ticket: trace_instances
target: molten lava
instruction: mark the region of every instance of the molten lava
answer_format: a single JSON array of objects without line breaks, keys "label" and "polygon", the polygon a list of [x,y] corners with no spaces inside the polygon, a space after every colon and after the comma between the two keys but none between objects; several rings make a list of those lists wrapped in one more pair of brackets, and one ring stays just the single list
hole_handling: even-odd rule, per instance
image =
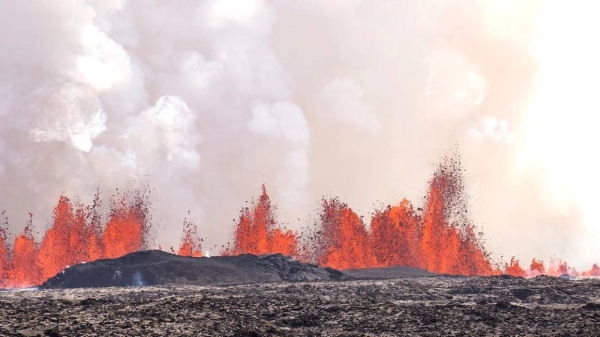
[{"label": "molten lava", "polygon": [[496,273],[478,237],[474,233],[474,227],[466,223],[462,224],[450,223],[451,215],[464,211],[465,205],[461,204],[464,191],[459,162],[447,161],[445,165],[440,165],[430,184],[424,214],[417,214],[408,200],[404,200],[398,205],[374,213],[369,231],[355,212],[337,199],[324,200],[320,226],[313,246],[315,250],[316,262],[322,265],[340,269],[372,267],[403,266],[421,267],[434,272],[451,274],[474,275],[488,275]]},{"label": "molten lava", "polygon": [[[414,211],[413,207],[409,201],[405,199],[397,206],[388,206],[384,211],[376,211],[370,223],[372,251],[376,261],[376,266],[380,267],[385,266],[403,266],[418,267],[422,266],[421,250],[420,248],[422,235],[421,226],[421,217]],[[390,255],[389,252],[396,252]]]},{"label": "molten lava", "polygon": [[245,253],[259,255],[263,254],[280,253],[290,256],[298,257],[298,247],[297,238],[295,234],[288,230],[284,231],[278,226],[275,215],[275,207],[273,207],[264,185],[262,185],[262,192],[257,201],[252,200],[251,205],[241,210],[238,222],[235,227],[234,242],[232,247],[223,252],[224,255],[237,255]]},{"label": "molten lava", "polygon": [[147,210],[144,197],[140,194],[124,195],[119,202],[111,204],[111,212],[102,232],[98,213],[100,205],[98,194],[91,206],[85,207],[80,204],[71,202],[67,197],[61,196],[53,212],[55,217],[40,243],[36,243],[32,234],[31,217],[24,231],[15,238],[12,249],[7,249],[5,244],[6,236],[2,233],[0,241],[0,287],[24,287],[41,284],[47,279],[55,275],[68,266],[78,263],[103,258],[115,258],[145,248],[144,241],[148,230],[147,217]]},{"label": "molten lava", "polygon": [[521,277],[525,277],[526,276],[526,272],[524,271],[520,265],[518,260],[513,257],[512,257],[509,263],[506,264],[504,269],[505,273],[509,275]]},{"label": "molten lava", "polygon": [[594,264],[591,270],[581,273],[581,276],[591,276],[600,277],[600,267],[598,264]]},{"label": "molten lava", "polygon": [[202,239],[198,236],[197,229],[194,223],[191,222],[186,219],[183,225],[183,235],[180,246],[178,250],[177,254],[182,256],[201,257],[202,255],[202,248],[201,243]]},{"label": "molten lava", "polygon": [[[252,200],[249,207],[243,208],[234,229],[233,245],[223,251],[223,255],[282,253],[303,261],[340,269],[397,266],[419,267],[438,273],[469,275],[484,275],[505,274],[524,277],[543,275],[600,276],[600,268],[597,263],[588,271],[579,273],[561,260],[551,261],[548,269],[541,260],[533,259],[528,269],[523,269],[515,257],[501,267],[492,263],[484,247],[481,233],[476,234],[476,230],[467,217],[467,207],[463,176],[459,161],[446,158],[438,167],[429,183],[423,209],[414,207],[406,198],[398,204],[375,211],[368,227],[350,207],[336,198],[322,200],[319,220],[315,226],[302,233],[282,229],[277,221],[276,212],[264,185],[258,200]],[[34,240],[31,216],[23,232],[15,237],[11,245],[5,230],[0,227],[0,288],[30,286],[40,284],[72,264],[104,258],[114,258],[149,247],[149,211],[147,199],[140,193],[127,194],[112,200],[106,222],[100,214],[100,199],[97,193],[92,204],[86,207],[64,196],[60,197],[53,213],[52,222],[39,243]],[[185,219],[178,255],[202,257],[201,239],[194,224]]]},{"label": "molten lava", "polygon": [[489,257],[481,242],[481,238],[475,235],[475,228],[470,224],[465,216],[467,210],[464,184],[460,162],[453,160],[445,160],[438,168],[430,182],[422,224],[421,253],[422,267],[428,270],[441,273],[468,275],[489,275],[494,273]]},{"label": "molten lava", "polygon": [[545,268],[543,262],[544,261],[537,260],[534,258],[531,263],[529,271],[532,276],[536,276],[545,274]]},{"label": "molten lava", "polygon": [[[398,206],[391,206],[375,212],[368,229],[357,214],[346,204],[335,198],[323,200],[320,221],[313,230],[313,235],[302,235],[286,231],[287,242],[279,234],[270,200],[264,187],[258,202],[253,202],[251,207],[243,209],[235,229],[234,249],[227,250],[225,254],[239,254],[244,253],[261,254],[279,252],[296,257],[304,261],[340,269],[397,266],[420,267],[434,272],[461,275],[492,275],[505,274],[524,277],[545,274],[559,276],[563,274],[588,276],[600,275],[600,268],[597,264],[589,271],[580,274],[563,262],[555,263],[557,267],[546,270],[542,261],[533,260],[528,270],[523,269],[514,257],[502,267],[492,263],[484,246],[481,233],[476,235],[476,228],[468,221],[465,190],[460,161],[446,158],[438,168],[429,184],[424,210],[418,213],[406,198]],[[299,252],[299,237],[305,237],[307,242]]]},{"label": "molten lava", "polygon": [[329,200],[323,200],[323,210],[320,217],[321,222],[316,241],[313,246],[315,249],[316,263],[323,266],[327,266],[339,269],[362,268],[375,265],[376,262],[371,248],[369,234],[359,216],[346,205],[336,198]]}]

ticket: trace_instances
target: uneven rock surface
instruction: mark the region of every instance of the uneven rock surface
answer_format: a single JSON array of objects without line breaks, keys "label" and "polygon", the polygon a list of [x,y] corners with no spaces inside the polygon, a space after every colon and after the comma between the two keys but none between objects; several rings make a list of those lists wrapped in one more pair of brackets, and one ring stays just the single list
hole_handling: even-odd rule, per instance
[{"label": "uneven rock surface", "polygon": [[403,267],[377,268],[350,270],[342,272],[331,268],[321,268],[315,265],[300,262],[280,254],[276,254],[257,256],[249,254],[234,256],[219,256],[207,258],[197,258],[180,256],[157,250],[150,250],[132,253],[119,258],[99,260],[70,267],[44,283],[40,288],[47,289],[128,286],[177,285],[189,285],[212,286],[283,282],[329,281],[341,281],[355,279],[384,279],[429,276],[436,275],[422,269]]},{"label": "uneven rock surface", "polygon": [[54,277],[46,281],[41,287],[45,289],[60,288],[167,285],[232,285],[286,281],[290,282],[305,281],[336,281],[348,278],[342,273],[332,268],[321,268],[315,265],[302,263],[280,254],[257,256],[249,254],[234,256],[220,256],[205,258],[184,257],[157,250],[149,250],[132,253],[116,259],[105,259],[77,265],[68,268]]},{"label": "uneven rock surface", "polygon": [[372,279],[370,280],[384,279],[407,278],[418,277],[435,276],[436,274],[423,269],[407,267],[387,267],[383,268],[374,268],[354,269],[344,270],[343,272],[347,277],[355,279]]},{"label": "uneven rock surface", "polygon": [[7,336],[369,336],[600,336],[600,280],[570,280],[548,277],[529,279],[506,277],[445,277],[441,276],[390,280],[295,283],[265,283],[249,285],[220,287],[180,286],[112,288],[62,289],[0,292],[0,335]]}]

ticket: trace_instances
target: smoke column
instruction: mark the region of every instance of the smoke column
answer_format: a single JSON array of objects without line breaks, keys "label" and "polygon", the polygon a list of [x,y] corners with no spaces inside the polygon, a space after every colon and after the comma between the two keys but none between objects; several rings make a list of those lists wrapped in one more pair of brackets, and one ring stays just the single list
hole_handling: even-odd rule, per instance
[{"label": "smoke column", "polygon": [[210,244],[223,244],[232,236],[232,219],[265,182],[283,220],[292,229],[308,224],[321,195],[336,196],[364,215],[379,206],[422,198],[437,159],[458,143],[465,165],[473,220],[484,229],[490,251],[527,259],[557,255],[585,269],[599,258],[597,220],[598,162],[591,150],[598,133],[593,130],[598,113],[598,46],[593,34],[599,30],[592,2],[493,0],[270,1],[252,0],[163,1],[75,0],[30,2],[7,0],[0,3],[0,208],[7,211],[12,233],[20,232],[30,211],[36,228],[44,227],[61,192],[89,202],[97,187],[107,197],[117,188],[128,189],[147,176],[154,191],[153,219],[158,225],[157,243],[165,247],[177,244],[184,218],[191,218]]}]

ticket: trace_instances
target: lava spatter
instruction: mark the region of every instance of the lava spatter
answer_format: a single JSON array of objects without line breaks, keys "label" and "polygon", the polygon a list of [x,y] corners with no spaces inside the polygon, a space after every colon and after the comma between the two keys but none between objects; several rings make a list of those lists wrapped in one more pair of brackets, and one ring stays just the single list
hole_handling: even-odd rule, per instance
[{"label": "lava spatter", "polygon": [[[242,209],[234,228],[233,244],[223,251],[222,255],[282,253],[300,260],[338,269],[401,266],[422,268],[435,273],[462,275],[490,275],[505,274],[523,277],[542,275],[600,276],[600,267],[596,263],[590,270],[579,273],[562,260],[551,261],[549,268],[540,260],[534,259],[526,270],[514,256],[507,264],[492,263],[482,237],[467,215],[467,198],[460,160],[455,157],[447,157],[440,162],[428,184],[422,208],[415,208],[407,198],[396,204],[376,211],[367,223],[346,204],[338,198],[322,199],[319,216],[315,224],[300,231],[283,230],[277,219],[277,210],[263,185],[259,197]],[[104,258],[114,258],[143,249],[151,248],[150,207],[147,195],[138,190],[113,197],[110,203],[110,211],[105,221],[101,215],[101,199],[97,192],[91,205],[86,206],[60,195],[51,223],[39,243],[34,240],[31,217],[23,232],[17,235],[11,245],[5,230],[0,229],[0,288],[25,287],[42,283],[72,264]],[[191,221],[185,219],[180,246],[177,251],[178,255],[202,257],[201,235]]]},{"label": "lava spatter", "polygon": [[186,219],[183,225],[183,234],[180,246],[178,250],[177,254],[182,256],[201,257],[202,255],[202,247],[201,243],[202,239],[198,235],[196,225],[192,222]]},{"label": "lava spatter", "polygon": [[99,215],[99,198],[97,194],[92,205],[85,207],[79,203],[75,203],[65,196],[61,196],[53,212],[52,222],[39,243],[34,240],[32,229],[31,218],[22,233],[17,235],[11,248],[6,247],[6,236],[2,235],[0,242],[0,287],[9,288],[30,286],[39,284],[71,265],[101,258],[115,258],[145,248],[145,242],[149,229],[147,200],[144,194],[138,190],[120,197],[118,202],[113,202],[108,220],[100,231]]},{"label": "lava spatter", "polygon": [[293,231],[281,229],[277,222],[275,213],[276,209],[271,203],[270,197],[267,193],[266,187],[262,184],[262,193],[257,200],[252,200],[250,206],[241,210],[239,219],[235,226],[233,247],[227,249],[222,253],[225,255],[236,255],[248,253],[257,255],[275,253],[281,253],[291,256],[298,257],[298,243],[297,236]]}]

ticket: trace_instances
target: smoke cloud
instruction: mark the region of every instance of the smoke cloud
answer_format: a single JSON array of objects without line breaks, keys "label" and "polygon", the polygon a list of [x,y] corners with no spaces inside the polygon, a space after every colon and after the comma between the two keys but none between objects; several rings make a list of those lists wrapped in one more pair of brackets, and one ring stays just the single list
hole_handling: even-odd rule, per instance
[{"label": "smoke cloud", "polygon": [[[457,143],[465,165],[473,220],[484,229],[489,249],[497,253],[522,258],[560,256],[585,269],[600,257],[595,206],[586,200],[600,183],[594,177],[589,188],[570,189],[597,175],[591,169],[582,170],[576,182],[568,178],[577,174],[578,163],[593,165],[563,148],[556,139],[574,139],[579,124],[564,122],[580,104],[569,104],[592,91],[576,89],[590,76],[581,65],[565,85],[541,86],[558,81],[561,74],[550,70],[578,63],[577,53],[552,58],[552,33],[540,20],[553,14],[578,18],[578,13],[596,13],[577,1],[556,11],[557,2],[482,0],[281,1],[245,0],[166,1],[76,0],[29,2],[10,0],[0,2],[0,46],[0,208],[7,210],[13,234],[20,231],[31,211],[37,228],[44,227],[61,192],[90,202],[97,187],[108,197],[115,188],[127,189],[147,174],[154,192],[153,219],[158,225],[157,242],[167,247],[178,243],[183,218],[190,217],[210,244],[226,244],[239,210],[265,184],[279,208],[280,219],[294,229],[308,223],[321,196],[338,196],[364,216],[380,205],[395,204],[406,197],[419,205],[436,161]],[[593,18],[583,18],[577,27],[567,22],[554,43],[586,54],[580,47],[598,39],[586,39]],[[553,169],[558,159],[537,153],[553,149],[572,165],[562,170]],[[580,137],[566,145],[589,148],[591,139]],[[589,112],[600,105],[589,99],[585,111]],[[598,57],[579,59],[584,64],[596,64]],[[564,90],[568,95],[555,104],[553,99]],[[592,122],[579,112],[582,126]]]}]

